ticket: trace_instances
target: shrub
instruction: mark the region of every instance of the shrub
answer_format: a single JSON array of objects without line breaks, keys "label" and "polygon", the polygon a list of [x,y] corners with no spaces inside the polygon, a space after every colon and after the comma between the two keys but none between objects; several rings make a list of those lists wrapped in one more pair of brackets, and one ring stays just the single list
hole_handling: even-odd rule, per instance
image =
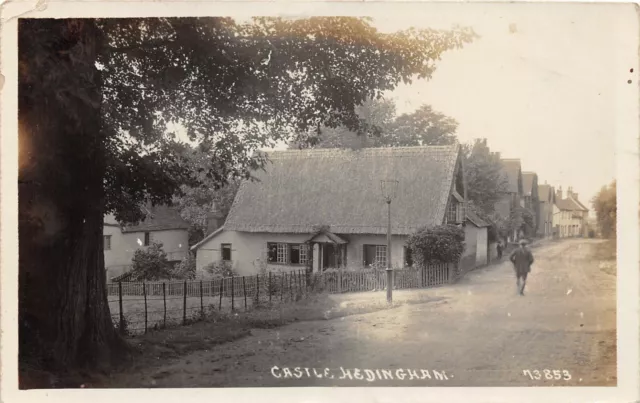
[{"label": "shrub", "polygon": [[179,263],[175,266],[172,272],[172,277],[175,279],[185,279],[190,280],[195,279],[196,275],[196,262],[195,257],[192,253],[188,252],[187,256]]},{"label": "shrub", "polygon": [[154,242],[146,250],[142,249],[139,249],[135,251],[132,261],[133,265],[132,272],[132,277],[139,281],[154,281],[171,278],[172,270],[170,263],[168,262],[166,253],[162,250],[163,244]]},{"label": "shrub", "polygon": [[588,232],[588,237],[591,238],[595,238],[595,231],[591,229]]},{"label": "shrub", "polygon": [[424,228],[409,236],[406,244],[412,251],[414,261],[419,266],[423,266],[430,263],[441,263],[458,262],[464,250],[464,230],[458,226],[452,225],[443,225],[430,228]]},{"label": "shrub", "polygon": [[233,277],[238,275],[233,268],[232,262],[224,261],[217,261],[209,264],[202,269],[216,278],[220,278]]}]

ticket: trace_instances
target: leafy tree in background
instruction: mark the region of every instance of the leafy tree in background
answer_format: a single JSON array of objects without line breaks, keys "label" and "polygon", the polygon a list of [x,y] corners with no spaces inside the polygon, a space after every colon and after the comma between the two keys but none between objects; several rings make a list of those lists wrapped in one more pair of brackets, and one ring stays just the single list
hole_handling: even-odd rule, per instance
[{"label": "leafy tree in background", "polygon": [[226,218],[241,183],[240,179],[231,177],[226,183],[221,184],[209,178],[206,173],[213,169],[210,154],[210,147],[202,144],[194,148],[190,148],[185,151],[185,160],[189,162],[189,169],[192,181],[196,184],[184,184],[179,187],[179,191],[172,197],[172,203],[178,210],[182,218],[190,224],[189,233],[189,244],[193,245],[204,238],[207,228],[207,216],[215,207],[222,219]]},{"label": "leafy tree in background", "polygon": [[369,99],[355,109],[360,119],[367,124],[364,134],[349,130],[345,125],[334,128],[328,127],[321,128],[319,135],[313,137],[313,141],[292,141],[288,147],[294,149],[309,148],[344,148],[357,149],[371,147],[379,147],[387,145],[388,141],[388,136],[391,131],[396,112],[395,101],[387,99]]},{"label": "leafy tree in background", "polygon": [[487,139],[475,139],[472,144],[467,144],[463,146],[463,150],[467,188],[467,198],[472,201],[477,213],[485,217],[493,213],[495,205],[507,190],[508,183],[502,172],[502,166],[499,156],[491,151],[487,144]]},{"label": "leafy tree in background", "polygon": [[447,31],[413,29],[392,34],[379,33],[367,18],[322,17],[305,19],[259,18],[240,24],[229,18],[45,19],[20,19],[18,23],[19,67],[19,208],[20,360],[38,359],[41,367],[62,369],[77,366],[108,366],[129,348],[113,327],[107,301],[102,241],[104,213],[113,213],[119,222],[136,222],[144,216],[139,206],[146,202],[167,204],[183,184],[197,186],[176,136],[168,128],[180,123],[191,140],[210,144],[210,167],[202,173],[207,179],[221,186],[234,178],[249,178],[251,169],[259,169],[267,162],[265,155],[252,151],[294,137],[299,141],[311,140],[313,128],[345,126],[357,132],[366,127],[356,113],[356,106],[415,78],[430,78],[442,53],[470,42],[476,34],[462,27]]},{"label": "leafy tree in background", "polygon": [[373,99],[367,101],[357,109],[357,115],[367,124],[365,135],[351,130],[345,126],[340,126],[336,128],[323,128],[313,142],[294,142],[289,148],[346,148],[355,149],[373,147],[395,147],[429,145],[448,145],[458,142],[455,134],[458,124],[454,119],[434,110],[430,105],[422,105],[415,111],[411,113],[406,113],[396,117],[396,110],[395,101],[388,99]]},{"label": "leafy tree in background", "polygon": [[434,110],[430,105],[422,105],[416,111],[407,114],[403,114],[396,118],[389,136],[388,144],[392,146],[410,146],[433,145],[447,145],[454,144],[458,141],[455,133],[459,123],[454,119]]},{"label": "leafy tree in background", "polygon": [[612,183],[607,186],[603,186],[599,192],[593,197],[592,202],[596,215],[597,222],[603,237],[615,239],[617,227],[617,198],[616,191],[617,187],[615,179]]}]

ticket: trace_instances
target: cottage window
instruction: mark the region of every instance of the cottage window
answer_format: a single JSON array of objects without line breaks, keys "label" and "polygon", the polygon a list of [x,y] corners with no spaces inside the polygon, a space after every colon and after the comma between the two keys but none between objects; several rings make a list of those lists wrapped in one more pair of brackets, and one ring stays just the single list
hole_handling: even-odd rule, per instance
[{"label": "cottage window", "polygon": [[221,244],[221,257],[223,261],[231,261],[232,259],[232,245],[230,244]]},{"label": "cottage window", "polygon": [[290,264],[306,264],[308,261],[307,244],[290,244]]},{"label": "cottage window", "polygon": [[104,250],[111,250],[111,235],[105,235],[104,237],[103,235],[103,240]]},{"label": "cottage window", "polygon": [[151,236],[150,232],[145,232],[144,235],[144,246],[150,246]]},{"label": "cottage window", "polygon": [[462,221],[461,218],[461,203],[458,202],[454,200],[451,200],[448,207],[447,214],[447,222],[452,223],[457,223]]},{"label": "cottage window", "polygon": [[284,264],[307,264],[309,260],[308,246],[305,244],[272,243],[267,243],[267,245],[269,262]]},{"label": "cottage window", "polygon": [[382,266],[386,266],[386,245],[363,245],[363,264],[366,266],[377,264]]}]

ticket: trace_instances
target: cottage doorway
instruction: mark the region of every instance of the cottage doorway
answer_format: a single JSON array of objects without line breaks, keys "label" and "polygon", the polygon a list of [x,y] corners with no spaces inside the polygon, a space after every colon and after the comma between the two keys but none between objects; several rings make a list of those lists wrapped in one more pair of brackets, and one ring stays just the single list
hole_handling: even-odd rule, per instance
[{"label": "cottage doorway", "polygon": [[339,257],[338,253],[339,253],[337,245],[330,243],[323,243],[322,246],[322,268],[325,269],[331,268],[335,268],[339,267]]}]

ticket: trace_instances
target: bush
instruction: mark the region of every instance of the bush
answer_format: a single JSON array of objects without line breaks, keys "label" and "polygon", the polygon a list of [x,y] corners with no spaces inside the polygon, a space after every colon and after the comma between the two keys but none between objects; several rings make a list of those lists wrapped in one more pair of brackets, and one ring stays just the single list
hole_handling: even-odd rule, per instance
[{"label": "bush", "polygon": [[406,245],[411,249],[415,263],[419,266],[423,266],[432,263],[443,263],[458,262],[464,250],[464,230],[458,226],[452,225],[443,225],[430,228],[424,228],[409,236]]},{"label": "bush", "polygon": [[591,229],[591,230],[588,231],[588,237],[591,238],[595,238],[595,231]]},{"label": "bush", "polygon": [[216,278],[224,278],[237,276],[237,273],[233,270],[232,262],[224,261],[216,261],[218,262],[213,262],[204,267],[203,270],[211,275]]},{"label": "bush", "polygon": [[172,272],[172,277],[175,279],[185,279],[190,280],[195,279],[196,275],[196,262],[195,257],[192,253],[188,252],[187,256],[179,263],[175,267]]},{"label": "bush", "polygon": [[162,250],[163,244],[155,242],[147,248],[149,249],[139,249],[135,251],[132,261],[133,265],[132,276],[137,281],[154,281],[171,278],[172,270],[170,263],[168,262],[166,253]]}]

